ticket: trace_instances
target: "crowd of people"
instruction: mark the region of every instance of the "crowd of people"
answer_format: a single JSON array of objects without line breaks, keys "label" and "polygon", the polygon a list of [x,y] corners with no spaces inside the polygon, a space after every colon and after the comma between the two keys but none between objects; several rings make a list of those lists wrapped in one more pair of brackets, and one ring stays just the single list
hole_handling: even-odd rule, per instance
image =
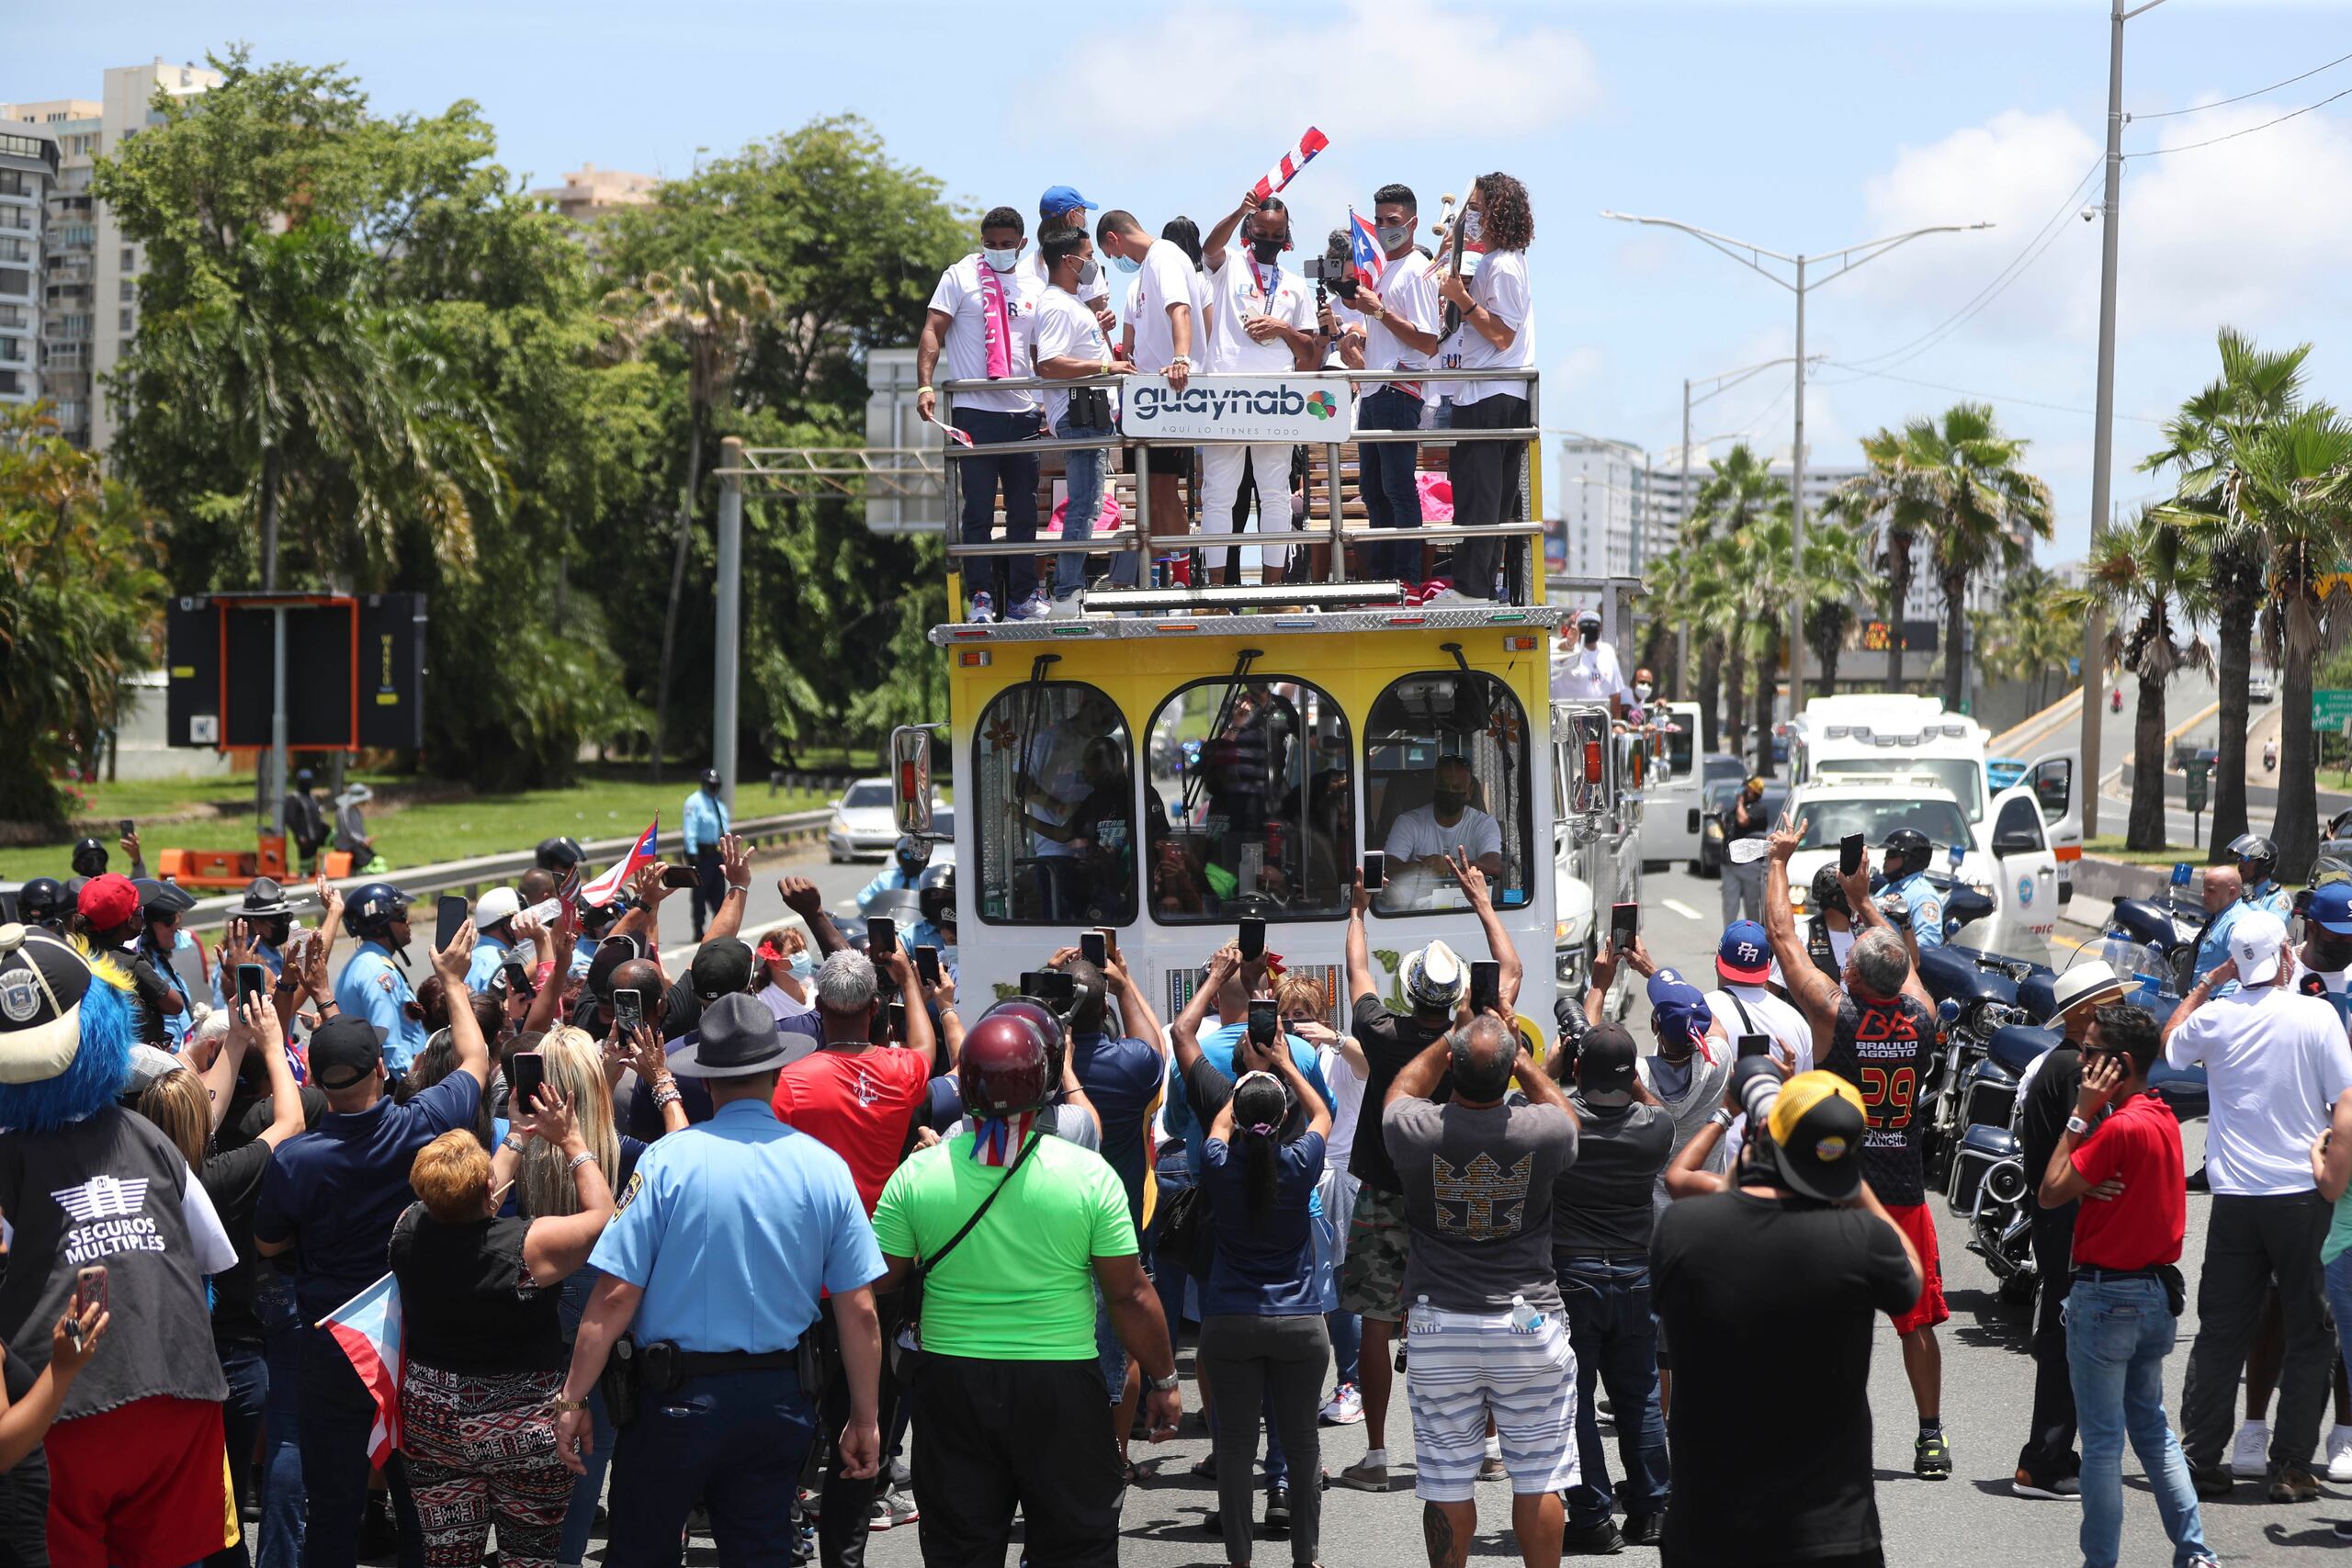
[{"label": "crowd of people", "polygon": [[[1004,544],[1038,538],[1043,454],[1019,449],[1036,437],[1087,444],[1052,454],[1062,469],[1061,540],[1077,543],[1120,521],[1104,503],[1119,430],[1114,377],[1158,374],[1181,393],[1193,377],[1346,369],[1390,377],[1361,386],[1354,423],[1360,431],[1523,431],[1529,426],[1535,331],[1525,253],[1534,238],[1532,208],[1521,182],[1499,171],[1476,181],[1453,232],[1425,247],[1417,195],[1398,183],[1372,193],[1370,234],[1351,262],[1346,229],[1309,270],[1284,264],[1302,243],[1282,197],[1252,191],[1204,231],[1190,218],[1170,219],[1156,237],[1136,213],[1091,203],[1068,185],[1049,187],[1038,202],[1035,254],[1023,211],[999,205],[981,217],[978,250],[944,270],[930,300],[917,352],[918,414],[938,422],[941,379],[952,380],[947,421],[969,451],[956,459],[962,543],[991,544],[1001,508]],[[1277,440],[1153,447],[1148,456],[1149,532],[1171,581],[1239,581],[1241,552],[1223,543],[1188,547],[1186,538],[1237,536],[1254,513],[1265,581],[1301,581],[1310,552],[1291,543],[1306,506],[1303,449]],[[1136,587],[1135,557],[1060,550],[1046,580],[1033,553],[1010,553],[965,562],[970,620],[1047,618],[1081,615],[1090,581]],[[1471,538],[1434,554],[1417,539],[1363,546],[1357,576],[1400,581],[1418,603],[1476,604],[1504,596],[1506,552],[1503,538]],[[1444,448],[1453,525],[1487,527],[1522,517],[1523,440],[1460,441]],[[1386,440],[1359,446],[1359,492],[1372,527],[1417,529],[1425,518],[1417,444]],[[1494,378],[1417,379],[1430,371],[1492,371]],[[1105,263],[1133,280],[1115,305]],[[986,382],[1072,382],[1069,388],[987,387]],[[1189,505],[1181,479],[1197,477]]]},{"label": "crowd of people", "polygon": [[[286,888],[257,880],[226,936],[215,1003],[159,995],[178,909],[100,867],[64,913],[0,931],[0,1207],[11,1221],[1,1300],[0,1556],[23,1562],[347,1564],[387,1551],[405,1564],[544,1563],[675,1562],[689,1521],[706,1521],[724,1561],[861,1563],[872,1531],[913,1523],[930,1564],[1034,1562],[1114,1562],[1135,1450],[1180,1429],[1185,1339],[1216,1499],[1204,1522],[1233,1565],[1274,1539],[1298,1565],[1321,1562],[1325,1488],[1388,1491],[1391,1437],[1408,1429],[1430,1562],[1461,1565],[1479,1528],[1480,1483],[1508,1483],[1510,1528],[1531,1565],[1654,1543],[1670,1563],[1881,1562],[1867,1369],[1886,1316],[1917,1407],[1917,1474],[1951,1477],[1937,1329],[1950,1315],[1922,1170],[1923,1085],[1939,1045],[1914,930],[1882,912],[1908,861],[1838,877],[1839,950],[1793,914],[1786,870],[1800,828],[1768,829],[1761,915],[1724,928],[1710,987],[1613,943],[1540,1032],[1522,1019],[1524,974],[1466,833],[1441,857],[1484,935],[1483,959],[1434,941],[1375,970],[1363,923],[1374,896],[1352,880],[1340,996],[1227,942],[1163,1021],[1115,941],[1044,952],[1006,999],[974,1008],[958,995],[953,880],[905,855],[868,894],[912,893],[924,919],[887,949],[836,925],[806,879],[779,883],[790,918],[754,946],[743,940],[750,853],[713,822],[718,891],[691,962],[673,974],[656,938],[667,868],[648,865],[604,908],[570,897],[578,848],[554,840],[518,886],[484,892],[412,993],[408,903],[388,885],[320,893],[322,927],[295,933]],[[2043,1286],[2033,1413],[2012,1489],[2079,1503],[2082,1561],[2118,1561],[2128,1439],[2183,1568],[2212,1561],[2198,1511],[2250,1471],[2274,1503],[2316,1498],[2315,1463],[2352,1471],[2352,1424],[2320,1430],[2352,1312],[2352,886],[2307,899],[2300,947],[2266,907],[2233,912],[2224,957],[2161,1024],[2098,963],[2060,976],[2057,1042],[2019,1090]],[[2181,1269],[2188,1182],[2178,1119],[2151,1078],[2162,1063],[2208,1075],[2212,1206],[2181,1431],[2173,1436],[2161,1380],[2189,1287]],[[353,1350],[354,1307],[391,1286],[400,1303],[390,1371]],[[1606,1015],[1621,966],[1645,982],[1651,1049]],[[1330,1474],[1320,1429],[1362,1421],[1366,1453]],[[2232,1429],[2246,1360],[2249,1422],[2277,1392],[2277,1427]],[[1785,1461],[1754,1451],[1759,1409]]]}]

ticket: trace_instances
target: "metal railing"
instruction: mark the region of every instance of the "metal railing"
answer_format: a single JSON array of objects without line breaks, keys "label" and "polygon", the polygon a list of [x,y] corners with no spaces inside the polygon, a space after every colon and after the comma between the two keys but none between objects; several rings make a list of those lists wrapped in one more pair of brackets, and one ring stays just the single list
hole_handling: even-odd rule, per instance
[{"label": "metal railing", "polygon": [[[1500,381],[1523,382],[1530,411],[1527,426],[1487,430],[1358,430],[1345,442],[1326,443],[1327,525],[1322,533],[1197,534],[1152,532],[1150,454],[1154,449],[1261,443],[1125,435],[1114,428],[1106,437],[1043,437],[1007,443],[948,444],[943,450],[948,560],[1035,555],[1134,553],[1136,582],[1149,584],[1154,549],[1329,547],[1329,582],[1348,582],[1347,547],[1351,544],[1420,545],[1503,540],[1513,546],[1505,569],[1506,581],[1526,595],[1510,603],[1534,602],[1542,594],[1540,492],[1541,416],[1538,371],[1485,367],[1408,371],[1332,370],[1283,373],[1283,381],[1344,386]],[[1344,446],[1405,443],[1419,446],[1449,446],[1489,441],[1523,441],[1530,450],[1520,490],[1528,515],[1520,521],[1481,525],[1419,525],[1410,528],[1350,526],[1345,523],[1340,468]],[[974,458],[1120,448],[1135,449],[1136,504],[1134,525],[1093,533],[1082,540],[1063,539],[961,542],[961,462]],[[999,392],[1123,387],[1130,377],[1108,375],[1051,380],[1036,378],[941,380],[939,422],[950,423],[956,391]],[[1517,541],[1527,540],[1522,571]]]}]

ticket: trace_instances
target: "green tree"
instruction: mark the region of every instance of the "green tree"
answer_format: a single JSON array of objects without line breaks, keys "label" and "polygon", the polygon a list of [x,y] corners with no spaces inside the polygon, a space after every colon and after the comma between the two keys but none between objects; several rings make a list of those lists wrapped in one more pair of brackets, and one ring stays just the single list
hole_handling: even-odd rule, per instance
[{"label": "green tree", "polygon": [[2253,637],[2266,591],[2267,543],[2253,514],[2230,506],[2228,491],[2241,448],[2254,442],[2270,423],[2290,417],[2302,404],[2303,367],[2311,351],[2308,343],[2288,351],[2266,351],[2234,329],[2223,327],[2217,335],[2221,377],[2184,402],[2164,429],[2164,445],[2141,462],[2143,471],[2168,472],[2176,487],[2167,515],[2197,532],[2213,591],[2219,697],[2219,728],[2209,863],[2227,861],[2227,844],[2248,829],[2245,766]]},{"label": "green tree", "polygon": [[[1711,460],[1711,474],[1699,490],[1682,530],[1682,548],[1737,534],[1754,521],[1786,504],[1787,484],[1770,473],[1769,464],[1744,443],[1735,446],[1723,458]],[[1741,704],[1742,671],[1737,666],[1727,641],[1728,633],[1720,630],[1701,641],[1698,699],[1702,705],[1703,749],[1715,751],[1724,722],[1721,713],[1729,713],[1735,725]],[[1727,678],[1734,684],[1722,710],[1717,708],[1719,688]]]},{"label": "green tree", "polygon": [[2081,648],[2083,628],[2080,610],[2069,611],[2064,585],[2046,569],[2029,563],[2004,576],[1997,603],[1987,610],[1969,612],[1971,645],[1980,671],[1993,679],[2033,683],[2036,709],[2048,705],[2051,676],[2062,673]]},{"label": "green tree", "polygon": [[1807,644],[1818,662],[1822,695],[1834,692],[1842,650],[1856,623],[1855,605],[1869,603],[1881,582],[1871,559],[1871,539],[1866,529],[1833,515],[1816,518],[1808,524],[1804,545],[1803,585],[1806,599],[1804,626]]},{"label": "green tree", "polygon": [[152,514],[128,485],[102,478],[97,459],[63,441],[46,404],[0,407],[0,725],[10,739],[0,750],[0,818],[61,828],[64,803],[54,780],[69,767],[94,761],[106,732],[119,725],[123,682],[153,664],[164,594]]},{"label": "green tree", "polygon": [[1883,428],[1861,441],[1866,471],[1839,484],[1824,508],[1826,514],[1843,518],[1875,534],[1878,592],[1873,596],[1888,628],[1888,686],[1891,691],[1902,690],[1905,607],[1917,570],[1918,541],[1929,533],[1939,502],[1931,479],[1912,466],[1906,435]]},{"label": "green tree", "polygon": [[[2101,531],[2093,542],[2084,587],[2057,594],[2055,604],[2068,635],[2079,645],[2079,626],[2094,604],[2111,615],[2103,653],[2103,670],[2129,671],[2136,680],[2132,793],[2127,821],[2127,849],[2159,850],[2165,842],[2165,807],[2166,686],[2181,670],[2212,670],[2213,651],[2195,630],[2196,621],[2211,610],[2208,572],[2198,533],[2174,525],[2161,509],[2151,509],[2127,525]],[[2086,671],[2083,700],[2091,702],[2098,684]]]}]

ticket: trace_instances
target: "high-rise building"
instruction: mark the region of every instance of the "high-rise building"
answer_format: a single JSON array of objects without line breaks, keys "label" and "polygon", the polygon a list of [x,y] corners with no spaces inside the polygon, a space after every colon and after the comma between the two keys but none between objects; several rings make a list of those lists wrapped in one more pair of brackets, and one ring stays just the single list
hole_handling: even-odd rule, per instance
[{"label": "high-rise building", "polygon": [[67,438],[94,449],[104,449],[117,422],[107,406],[102,379],[120,359],[137,333],[138,283],[144,259],[90,191],[95,162],[161,118],[153,103],[158,91],[176,96],[204,92],[222,82],[220,73],[193,64],[170,64],[158,58],[147,64],[106,70],[99,101],[70,98],[0,105],[0,119],[25,122],[53,137],[58,155],[53,180],[45,199],[50,254],[39,306],[42,320],[42,361],[37,367],[36,395],[51,400]]},{"label": "high-rise building", "polygon": [[60,153],[57,137],[40,124],[19,120],[0,110],[0,402],[26,403],[41,396],[40,361],[46,339],[41,301],[48,271],[48,207],[59,170]]}]

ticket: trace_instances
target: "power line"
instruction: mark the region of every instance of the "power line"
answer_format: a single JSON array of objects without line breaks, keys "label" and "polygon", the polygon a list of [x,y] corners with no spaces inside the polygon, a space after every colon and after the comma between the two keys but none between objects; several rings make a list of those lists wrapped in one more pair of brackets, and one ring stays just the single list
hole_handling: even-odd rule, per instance
[{"label": "power line", "polygon": [[[1909,378],[1831,361],[1838,368],[1853,371],[1859,376],[1890,380],[1997,403],[2005,403],[2096,417],[2096,410],[2074,405],[2064,405],[2006,394],[1962,388]],[[2160,419],[2118,412],[2114,417],[2160,426],[2165,422]]]},{"label": "power line", "polygon": [[2227,98],[2170,110],[2125,116],[2127,123],[2141,119],[2153,119],[2198,113],[2257,97],[2303,80],[2352,60],[2351,52],[2312,69],[2265,87]]},{"label": "power line", "polygon": [[2321,100],[2259,124],[2203,141],[2177,146],[2154,148],[2133,153],[2132,157],[2151,157],[2209,147],[2269,129],[2309,113],[2352,94],[2352,88],[2346,88]]}]

